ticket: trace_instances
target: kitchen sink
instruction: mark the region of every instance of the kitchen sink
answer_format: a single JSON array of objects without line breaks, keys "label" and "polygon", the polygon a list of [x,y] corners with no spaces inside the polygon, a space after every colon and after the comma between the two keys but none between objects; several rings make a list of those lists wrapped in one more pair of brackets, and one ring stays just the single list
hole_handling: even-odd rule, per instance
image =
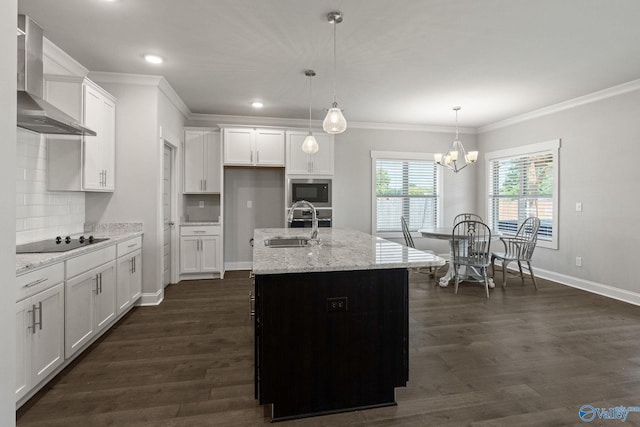
[{"label": "kitchen sink", "polygon": [[300,247],[304,247],[309,245],[310,239],[301,237],[273,237],[264,240],[265,246],[275,248]]}]

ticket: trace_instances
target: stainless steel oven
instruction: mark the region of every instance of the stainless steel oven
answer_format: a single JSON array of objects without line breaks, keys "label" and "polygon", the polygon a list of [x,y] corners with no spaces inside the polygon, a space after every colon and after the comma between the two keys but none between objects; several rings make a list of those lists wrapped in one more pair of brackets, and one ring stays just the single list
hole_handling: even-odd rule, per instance
[{"label": "stainless steel oven", "polygon": [[296,201],[305,200],[311,203],[316,207],[321,207],[330,208],[332,205],[332,179],[290,179],[288,207],[292,206]]}]

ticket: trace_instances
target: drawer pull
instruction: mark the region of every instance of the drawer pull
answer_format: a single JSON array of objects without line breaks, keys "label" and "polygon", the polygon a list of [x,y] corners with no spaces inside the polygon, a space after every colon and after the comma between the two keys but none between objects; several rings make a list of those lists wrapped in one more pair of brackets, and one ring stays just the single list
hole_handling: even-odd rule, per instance
[{"label": "drawer pull", "polygon": [[22,287],[24,288],[29,288],[35,286],[48,280],[48,278],[42,278],[27,284]]},{"label": "drawer pull", "polygon": [[131,244],[126,247],[131,248],[132,248],[138,245],[136,244],[138,243],[135,243]]},{"label": "drawer pull", "polygon": [[193,230],[194,233],[206,233],[206,230]]}]

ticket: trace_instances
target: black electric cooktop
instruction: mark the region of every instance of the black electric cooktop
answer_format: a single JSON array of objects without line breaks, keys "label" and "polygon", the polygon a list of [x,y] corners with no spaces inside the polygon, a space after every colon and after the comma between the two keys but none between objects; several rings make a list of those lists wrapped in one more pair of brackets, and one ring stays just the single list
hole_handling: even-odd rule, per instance
[{"label": "black electric cooktop", "polygon": [[64,238],[59,236],[54,239],[35,242],[16,246],[16,254],[33,253],[45,253],[64,252],[108,240],[108,238],[95,238],[91,236],[86,237],[82,236],[73,239],[68,236]]}]

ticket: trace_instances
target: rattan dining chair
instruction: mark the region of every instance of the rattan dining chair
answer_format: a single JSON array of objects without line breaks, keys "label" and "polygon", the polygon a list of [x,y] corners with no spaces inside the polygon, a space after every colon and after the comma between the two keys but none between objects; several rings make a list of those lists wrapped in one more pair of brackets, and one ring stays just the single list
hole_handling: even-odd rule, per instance
[{"label": "rattan dining chair", "polygon": [[[401,216],[401,223],[403,235],[405,241],[405,245],[416,250],[414,242],[409,230],[408,225],[404,216]],[[437,271],[437,267],[429,267],[429,271],[425,272],[420,269],[422,268],[416,268],[415,271],[422,273],[427,273],[434,277]],[[417,249],[427,253],[434,254],[434,251],[427,250]]]},{"label": "rattan dining chair", "polygon": [[458,288],[461,277],[461,271],[464,266],[465,276],[468,276],[470,269],[474,270],[481,275],[484,283],[487,298],[489,298],[489,280],[487,272],[490,262],[490,257],[491,231],[487,225],[480,221],[470,220],[463,220],[454,226],[452,234],[452,255],[451,262],[455,277],[455,286],[454,293],[458,294]]},{"label": "rattan dining chair", "polygon": [[537,241],[537,236],[540,225],[540,220],[536,217],[528,217],[522,224],[514,237],[501,237],[500,239],[504,244],[505,249],[504,252],[494,252],[491,257],[492,275],[495,281],[495,265],[494,263],[496,259],[502,261],[503,281],[502,288],[506,287],[506,268],[510,262],[517,261],[522,282],[524,285],[524,277],[522,263],[526,261],[528,270],[535,288],[537,289],[535,278],[531,265],[531,260]]},{"label": "rattan dining chair", "polygon": [[481,216],[471,213],[462,213],[455,216],[453,223],[454,226],[458,223],[464,220],[472,220],[482,222],[484,222]]}]

